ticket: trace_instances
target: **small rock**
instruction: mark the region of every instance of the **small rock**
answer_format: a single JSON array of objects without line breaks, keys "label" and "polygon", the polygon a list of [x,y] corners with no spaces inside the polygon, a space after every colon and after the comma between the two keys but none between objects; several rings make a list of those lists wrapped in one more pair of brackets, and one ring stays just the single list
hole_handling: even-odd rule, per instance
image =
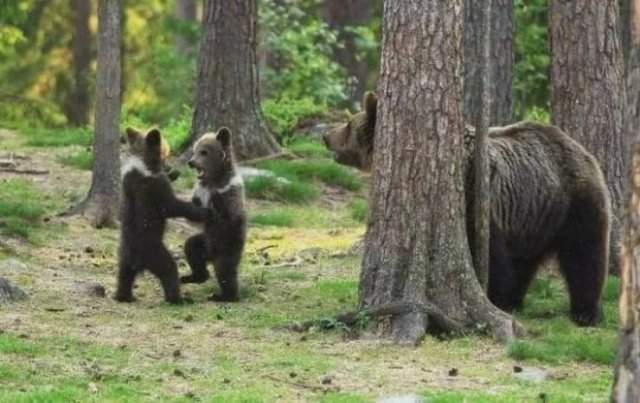
[{"label": "small rock", "polygon": [[324,385],[329,385],[333,383],[334,377],[331,375],[326,375],[322,378],[321,383]]},{"label": "small rock", "polygon": [[514,366],[513,368],[513,372],[515,373],[519,373],[523,371],[522,367],[518,366]]},{"label": "small rock", "polygon": [[98,391],[98,389],[95,383],[91,382],[88,385],[88,389],[90,393],[96,394]]},{"label": "small rock", "polygon": [[293,378],[297,377],[297,373],[292,371],[292,372],[289,373],[289,377],[292,378]]},{"label": "small rock", "polygon": [[409,394],[411,395],[403,395],[391,396],[379,399],[375,402],[380,403],[421,403],[425,401],[422,397],[415,395]]},{"label": "small rock", "polygon": [[448,375],[454,377],[458,375],[458,370],[457,368],[453,368],[448,371]]},{"label": "small rock", "polygon": [[22,300],[26,298],[27,294],[22,290],[4,278],[0,277],[0,304],[10,302]]},{"label": "small rock", "polygon": [[190,314],[189,314],[185,316],[184,320],[187,322],[193,322],[194,320],[194,316]]},{"label": "small rock", "polygon": [[223,383],[228,384],[231,382],[230,379],[226,378],[223,378]]},{"label": "small rock", "polygon": [[94,252],[94,251],[93,247],[89,246],[88,245],[85,249],[85,253],[89,254],[93,254]]},{"label": "small rock", "polygon": [[90,297],[97,298],[106,298],[106,291],[104,286],[97,282],[89,282],[85,283],[81,286],[82,293]]},{"label": "small rock", "polygon": [[178,358],[182,355],[180,350],[178,349],[173,352],[173,356],[174,358]]},{"label": "small rock", "polygon": [[525,367],[519,372],[514,371],[514,376],[515,378],[527,381],[532,382],[538,383],[546,380],[549,375],[547,371],[541,368],[531,367]]},{"label": "small rock", "polygon": [[183,371],[177,368],[173,370],[173,373],[174,375],[179,377],[186,378],[186,376]]}]

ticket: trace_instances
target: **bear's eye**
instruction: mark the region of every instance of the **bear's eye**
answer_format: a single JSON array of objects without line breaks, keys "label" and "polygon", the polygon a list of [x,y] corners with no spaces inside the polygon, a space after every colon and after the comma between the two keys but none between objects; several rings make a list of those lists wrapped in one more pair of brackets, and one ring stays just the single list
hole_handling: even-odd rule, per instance
[{"label": "bear's eye", "polygon": [[207,154],[208,154],[206,150],[202,150],[198,153],[202,156],[207,156]]}]

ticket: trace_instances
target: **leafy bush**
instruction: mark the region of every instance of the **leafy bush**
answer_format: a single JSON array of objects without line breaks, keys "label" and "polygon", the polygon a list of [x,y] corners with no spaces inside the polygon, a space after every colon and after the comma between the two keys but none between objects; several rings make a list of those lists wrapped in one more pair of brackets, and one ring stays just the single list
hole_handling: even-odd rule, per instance
[{"label": "leafy bush", "polygon": [[259,214],[252,216],[250,220],[251,223],[254,224],[266,226],[289,227],[293,225],[294,220],[294,216],[291,212],[282,210],[280,209]]},{"label": "leafy bush", "polygon": [[332,152],[327,149],[326,146],[316,139],[306,138],[301,137],[293,140],[287,144],[287,148],[293,153],[301,157],[308,158],[328,158],[332,156]]},{"label": "leafy bush", "polygon": [[361,178],[351,170],[330,160],[324,160],[317,159],[313,160],[297,160],[293,161],[279,160],[266,161],[257,165],[258,167],[264,169],[272,171],[277,175],[288,179],[300,181],[319,180],[326,184],[341,187],[348,190],[357,191],[361,189],[362,183]]},{"label": "leafy bush", "polygon": [[92,152],[88,150],[84,150],[80,151],[77,151],[73,153],[59,157],[58,160],[61,164],[83,170],[91,170],[93,166],[94,157]]},{"label": "leafy bush", "polygon": [[359,198],[354,200],[350,203],[349,207],[351,211],[351,217],[355,220],[362,223],[366,221],[368,213],[368,202],[364,199]]},{"label": "leafy bush", "polygon": [[25,180],[13,179],[2,181],[0,188],[0,232],[7,234],[28,238],[31,229],[40,225],[40,221],[47,210],[42,194],[35,189],[31,183]]},{"label": "leafy bush", "polygon": [[315,199],[319,196],[318,190],[310,184],[300,182],[296,180],[285,182],[281,181],[274,177],[270,177],[260,176],[246,181],[245,188],[249,197],[259,199],[271,200],[283,202],[299,203],[303,203],[311,201]]},{"label": "leafy bush", "polygon": [[263,114],[277,138],[284,143],[293,133],[295,129],[302,120],[321,116],[325,114],[327,109],[325,105],[316,103],[311,97],[304,97],[300,99],[286,98],[265,100],[262,104]]}]

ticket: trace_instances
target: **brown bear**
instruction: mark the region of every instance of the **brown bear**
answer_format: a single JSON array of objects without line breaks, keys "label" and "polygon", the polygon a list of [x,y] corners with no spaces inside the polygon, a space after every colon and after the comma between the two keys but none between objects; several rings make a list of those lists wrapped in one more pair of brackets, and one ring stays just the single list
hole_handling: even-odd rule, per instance
[{"label": "brown bear", "polygon": [[231,141],[231,131],[223,126],[217,133],[205,133],[193,146],[193,156],[187,164],[196,170],[198,181],[194,190],[193,203],[209,208],[213,212],[212,217],[205,221],[203,232],[188,239],[185,245],[185,254],[192,271],[190,275],[181,277],[182,283],[201,283],[206,281],[210,276],[206,266],[208,262],[212,262],[221,293],[212,295],[209,299],[215,301],[235,301],[239,300],[238,277],[238,270],[245,244],[247,229],[247,219],[244,207],[244,188],[241,175],[237,171]]},{"label": "brown bear", "polygon": [[[490,166],[490,183],[492,196],[490,234],[490,274],[489,299],[506,312],[521,307],[528,288],[542,262],[550,257],[556,256],[570,295],[572,320],[579,325],[596,325],[601,319],[601,295],[607,271],[610,229],[610,200],[601,169],[593,156],[557,127],[530,122],[521,122],[509,126],[490,128],[488,143]],[[375,94],[369,92],[365,97],[363,111],[354,115],[348,122],[326,134],[324,138],[327,147],[334,152],[336,161],[367,171],[371,169],[374,140],[377,100]],[[473,130],[468,129],[465,135],[465,151],[467,236],[473,240],[473,159],[474,137]]]},{"label": "brown bear", "polygon": [[164,245],[163,240],[167,218],[184,217],[190,220],[201,222],[210,216],[209,210],[178,199],[174,194],[166,171],[165,162],[170,153],[169,146],[156,128],[145,134],[128,127],[127,136],[130,156],[122,168],[122,196],[118,283],[115,299],[122,302],[134,302],[132,290],[136,275],[147,269],[159,279],[163,287],[166,301],[170,303],[177,303],[181,302],[177,266],[171,254]]}]

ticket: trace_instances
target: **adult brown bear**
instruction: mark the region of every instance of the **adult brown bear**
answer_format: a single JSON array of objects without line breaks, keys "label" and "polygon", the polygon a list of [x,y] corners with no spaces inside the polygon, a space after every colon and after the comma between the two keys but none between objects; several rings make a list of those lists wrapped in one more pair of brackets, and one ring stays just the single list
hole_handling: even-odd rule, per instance
[{"label": "adult brown bear", "polygon": [[[528,288],[542,262],[549,257],[556,256],[570,295],[572,319],[579,325],[596,325],[601,319],[601,295],[607,271],[610,229],[610,199],[601,170],[595,158],[580,145],[556,127],[532,122],[521,122],[509,126],[491,128],[489,134],[490,183],[492,195],[491,215],[489,299],[497,306],[506,311],[521,307]],[[356,114],[346,123],[326,134],[324,140],[328,148],[333,151],[337,162],[368,171],[372,166],[377,100],[373,93],[367,93],[364,102],[364,111]],[[465,150],[467,233],[471,240],[473,235],[473,166],[470,162],[475,142],[472,128],[465,135]]]}]

